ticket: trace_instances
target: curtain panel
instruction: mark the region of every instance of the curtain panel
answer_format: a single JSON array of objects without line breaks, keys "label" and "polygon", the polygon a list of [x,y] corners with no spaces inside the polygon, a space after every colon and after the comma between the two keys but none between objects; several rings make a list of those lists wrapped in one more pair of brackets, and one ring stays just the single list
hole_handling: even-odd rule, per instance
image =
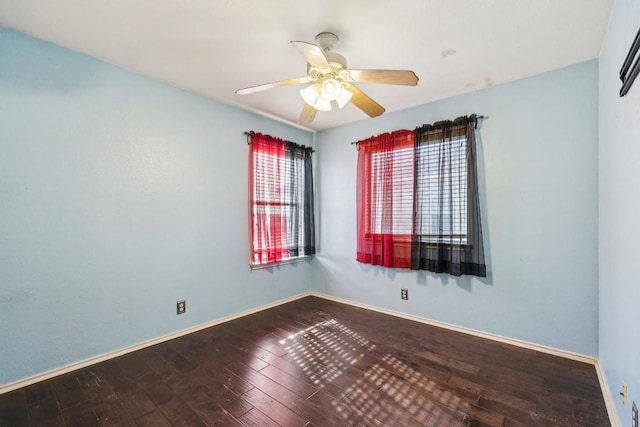
[{"label": "curtain panel", "polygon": [[271,264],[298,257],[315,254],[315,232],[312,157],[313,149],[274,137],[250,131],[249,176],[250,256],[250,264],[255,265]]},{"label": "curtain panel", "polygon": [[453,121],[444,121],[415,128],[415,167],[416,173],[411,258],[411,269],[431,271],[437,273],[447,273],[454,276],[469,275],[486,277],[477,180],[476,144],[475,135],[477,120],[476,115],[460,117]]},{"label": "curtain panel", "polygon": [[401,130],[376,136],[358,142],[357,197],[357,261],[374,265],[446,273],[456,276],[465,275],[486,276],[479,205],[475,143],[476,116],[472,115],[419,127],[413,131]]},{"label": "curtain panel", "polygon": [[413,171],[413,131],[401,130],[369,138],[358,143],[357,204],[357,220],[358,224],[357,241],[357,261],[387,267],[409,268],[411,264],[411,222]]}]

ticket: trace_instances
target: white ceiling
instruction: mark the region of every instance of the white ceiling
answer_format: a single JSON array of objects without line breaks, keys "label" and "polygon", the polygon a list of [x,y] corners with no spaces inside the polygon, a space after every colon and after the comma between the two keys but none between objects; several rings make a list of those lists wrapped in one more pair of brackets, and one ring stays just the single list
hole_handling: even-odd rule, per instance
[{"label": "white ceiling", "polygon": [[[391,112],[525,77],[598,57],[614,0],[215,0],[0,0],[0,24],[101,59],[107,62],[238,107],[251,110],[286,122],[295,123],[303,106],[298,90],[300,86],[277,88],[266,92],[243,96],[235,95],[235,89],[306,75],[305,59],[288,41],[297,40],[312,42],[318,32],[331,31],[339,35],[340,41],[334,50],[347,58],[350,68],[409,69],[415,71],[420,80],[417,87],[365,84],[357,85]],[[309,129],[320,130],[360,120],[372,120],[350,103],[342,109],[319,113]]]}]

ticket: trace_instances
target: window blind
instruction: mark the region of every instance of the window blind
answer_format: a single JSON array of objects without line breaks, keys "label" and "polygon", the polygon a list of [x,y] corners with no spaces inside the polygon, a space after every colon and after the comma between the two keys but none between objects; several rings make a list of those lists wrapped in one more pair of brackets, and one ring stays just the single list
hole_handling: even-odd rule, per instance
[{"label": "window blind", "polygon": [[417,232],[422,242],[437,242],[467,244],[468,215],[467,210],[468,184],[467,165],[467,146],[465,137],[458,137],[453,140],[445,142],[430,142],[418,145],[414,156],[414,147],[406,147],[371,154],[371,177],[372,201],[369,207],[371,211],[371,232],[378,234],[412,234],[414,226],[414,206],[421,218]]},{"label": "window blind", "polygon": [[457,137],[447,141],[432,141],[416,145],[416,183],[415,194],[416,212],[421,218],[416,229],[419,239],[424,242],[437,242],[463,245],[468,243],[468,175],[467,148],[466,137]]}]

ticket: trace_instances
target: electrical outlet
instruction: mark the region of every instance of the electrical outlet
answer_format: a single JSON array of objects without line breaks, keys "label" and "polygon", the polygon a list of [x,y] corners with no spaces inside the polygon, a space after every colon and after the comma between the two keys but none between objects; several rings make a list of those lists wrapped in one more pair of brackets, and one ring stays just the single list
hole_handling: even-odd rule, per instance
[{"label": "electrical outlet", "polygon": [[408,300],[408,290],[406,289],[401,289],[401,299],[404,300]]},{"label": "electrical outlet", "polygon": [[627,406],[627,399],[628,391],[626,383],[623,382],[622,385],[622,389],[620,393],[622,402],[625,407]]},{"label": "electrical outlet", "polygon": [[178,315],[183,314],[186,312],[186,304],[185,300],[181,300],[183,301],[178,301],[176,305],[177,309],[177,313]]},{"label": "electrical outlet", "polygon": [[632,405],[632,427],[639,427],[639,421],[638,408],[636,405],[635,400]]}]

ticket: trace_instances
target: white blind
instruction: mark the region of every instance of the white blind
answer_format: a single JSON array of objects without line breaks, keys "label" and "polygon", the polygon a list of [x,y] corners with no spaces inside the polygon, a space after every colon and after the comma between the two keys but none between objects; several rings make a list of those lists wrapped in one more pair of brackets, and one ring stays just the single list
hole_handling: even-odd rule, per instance
[{"label": "white blind", "polygon": [[373,204],[372,209],[372,232],[378,234],[412,234],[412,229],[414,182],[413,147],[407,147],[384,152],[371,153],[371,180]]},{"label": "white blind", "polygon": [[443,142],[431,142],[420,144],[415,151],[415,176],[414,172],[414,147],[399,148],[392,151],[372,153],[371,158],[371,232],[378,234],[413,234],[414,194],[416,214],[416,233],[423,242],[435,242],[457,244],[467,244],[468,220],[467,204],[468,188],[467,145],[465,136],[458,136]]},{"label": "white blind", "polygon": [[467,146],[465,137],[458,137],[452,140],[425,143],[418,146],[416,154],[418,161],[418,169],[416,173],[416,208],[420,215],[418,233],[424,242],[433,242],[467,244],[468,212],[467,205],[468,189]]},{"label": "white blind", "polygon": [[[253,186],[252,225],[254,229],[253,249],[257,252],[274,246],[282,248],[297,248],[299,237],[304,235],[301,229],[304,225],[300,219],[302,214],[299,210],[305,208],[301,200],[304,175],[303,157],[296,156],[295,160],[288,156],[279,156],[255,151],[253,158],[254,165],[253,172]],[[269,226],[258,229],[262,223]]]}]

